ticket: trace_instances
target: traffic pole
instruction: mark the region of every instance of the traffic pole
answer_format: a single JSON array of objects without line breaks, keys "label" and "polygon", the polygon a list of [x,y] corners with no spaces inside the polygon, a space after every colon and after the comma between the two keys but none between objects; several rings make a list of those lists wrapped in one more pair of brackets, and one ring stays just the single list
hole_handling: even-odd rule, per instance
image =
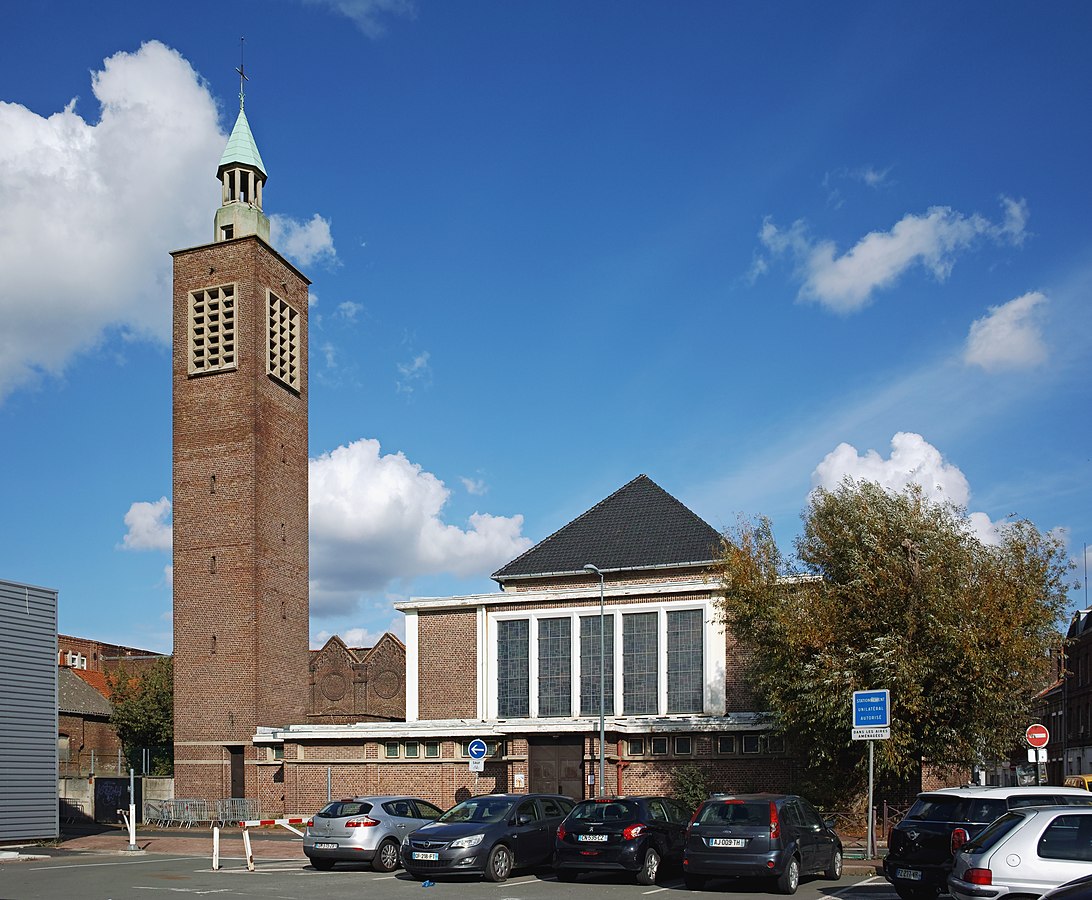
[{"label": "traffic pole", "polygon": [[868,788],[866,818],[867,836],[866,847],[868,860],[874,859],[873,795],[874,747],[874,740],[868,740],[869,756]]}]

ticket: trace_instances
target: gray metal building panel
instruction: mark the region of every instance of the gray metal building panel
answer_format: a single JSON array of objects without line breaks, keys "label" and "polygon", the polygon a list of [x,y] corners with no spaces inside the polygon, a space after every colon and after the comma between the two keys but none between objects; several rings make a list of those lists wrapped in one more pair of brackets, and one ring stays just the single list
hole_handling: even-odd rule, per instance
[{"label": "gray metal building panel", "polygon": [[0,809],[0,844],[24,840],[55,838],[59,833],[58,811],[57,708],[57,591],[0,580]]}]

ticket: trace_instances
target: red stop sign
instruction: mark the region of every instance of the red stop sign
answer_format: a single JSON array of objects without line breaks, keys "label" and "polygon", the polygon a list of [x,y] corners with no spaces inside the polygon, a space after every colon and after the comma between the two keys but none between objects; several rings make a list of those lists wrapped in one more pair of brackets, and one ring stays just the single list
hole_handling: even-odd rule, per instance
[{"label": "red stop sign", "polygon": [[1047,728],[1041,724],[1033,724],[1027,728],[1025,736],[1028,744],[1034,748],[1041,748],[1046,746],[1049,740],[1049,732]]}]

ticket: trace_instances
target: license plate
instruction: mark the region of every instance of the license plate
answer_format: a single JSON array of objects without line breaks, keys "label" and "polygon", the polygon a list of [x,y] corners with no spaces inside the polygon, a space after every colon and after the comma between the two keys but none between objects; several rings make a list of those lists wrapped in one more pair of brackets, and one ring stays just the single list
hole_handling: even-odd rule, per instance
[{"label": "license plate", "polygon": [[576,839],[580,842],[606,842],[609,837],[605,834],[588,834],[586,835],[578,835]]},{"label": "license plate", "polygon": [[329,842],[314,842],[314,848],[318,850],[330,850],[337,849],[338,845],[337,843]]},{"label": "license plate", "polygon": [[915,881],[920,881],[922,878],[922,873],[920,870],[897,868],[895,871],[895,877],[899,879]]},{"label": "license plate", "polygon": [[439,857],[438,853],[434,852],[420,852],[416,851],[411,854],[412,859],[416,860],[431,861],[438,861]]},{"label": "license plate", "polygon": [[709,847],[745,847],[748,840],[740,838],[711,838],[708,842]]}]

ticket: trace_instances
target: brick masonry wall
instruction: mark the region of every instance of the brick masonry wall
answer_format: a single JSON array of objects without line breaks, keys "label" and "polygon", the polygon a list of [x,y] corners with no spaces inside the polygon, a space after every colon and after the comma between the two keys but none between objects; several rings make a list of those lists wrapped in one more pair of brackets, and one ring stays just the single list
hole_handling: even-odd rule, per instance
[{"label": "brick masonry wall", "polygon": [[476,642],[476,615],[473,609],[447,613],[424,613],[419,616],[419,717],[423,719],[474,718],[476,714],[476,674],[478,665]]},{"label": "brick masonry wall", "polygon": [[87,659],[87,671],[105,672],[112,671],[122,664],[129,671],[140,671],[143,667],[153,664],[155,660],[146,658],[160,656],[153,651],[110,644],[91,639],[58,634],[58,665],[66,665],[66,652],[80,653]]},{"label": "brick masonry wall", "polygon": [[[307,551],[307,281],[267,245],[251,236],[174,253],[173,452],[175,719],[177,794],[182,797],[220,799],[230,782],[224,745],[245,746],[247,784],[257,783],[258,749],[248,745],[256,727],[302,721],[306,711],[308,640]],[[237,369],[190,377],[187,373],[189,292],[234,282]],[[299,315],[300,389],[298,394],[266,375],[266,287],[291,304]]]},{"label": "brick masonry wall", "polygon": [[[487,760],[482,774],[470,773],[467,759],[460,757],[458,740],[441,741],[441,759],[383,759],[381,742],[313,742],[285,747],[285,760],[275,764],[260,765],[263,808],[283,802],[285,813],[311,814],[326,802],[328,769],[333,798],[374,794],[403,794],[420,797],[446,809],[465,797],[485,793],[529,790],[529,747],[525,735],[508,737],[504,758]],[[674,794],[674,773],[681,765],[694,765],[703,771],[710,791],[755,791],[792,792],[798,788],[799,763],[789,755],[715,756],[710,734],[695,734],[693,755],[619,760],[617,735],[608,735],[606,778],[607,793],[652,794]],[[598,770],[598,743],[590,737],[584,740],[583,757],[584,774]],[[595,792],[584,777],[584,797]],[[517,775],[522,775],[522,787],[517,787]]]}]

